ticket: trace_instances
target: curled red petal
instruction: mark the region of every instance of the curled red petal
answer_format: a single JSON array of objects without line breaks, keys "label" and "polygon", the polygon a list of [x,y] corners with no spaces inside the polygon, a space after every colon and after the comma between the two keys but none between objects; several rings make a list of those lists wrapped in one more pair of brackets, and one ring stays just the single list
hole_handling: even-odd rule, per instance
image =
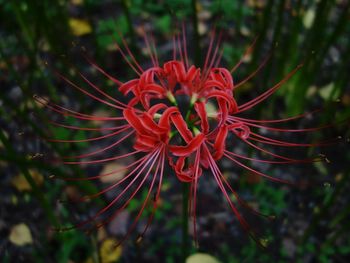
[{"label": "curled red petal", "polygon": [[157,123],[156,124],[150,114],[146,113],[143,113],[141,120],[141,121],[145,128],[154,133],[159,135],[168,132],[168,129],[164,127],[159,126]]},{"label": "curled red petal", "polygon": [[147,84],[141,87],[141,90],[147,92],[149,92],[160,95],[165,95],[165,91],[164,87],[161,86],[157,84],[151,83],[152,84]]},{"label": "curled red petal", "polygon": [[231,74],[227,69],[223,68],[213,68],[211,71],[210,75],[211,77],[212,78],[222,83],[222,85],[226,88],[224,89],[233,90],[234,86],[233,79]]},{"label": "curled red petal", "polygon": [[201,101],[197,101],[194,106],[195,110],[196,111],[198,115],[201,120],[201,127],[202,133],[207,134],[209,131],[209,125],[206,112],[205,103],[206,102]]},{"label": "curled red petal", "polygon": [[196,68],[196,67],[192,65],[189,69],[187,73],[186,80],[186,82],[191,82],[195,79],[198,74],[199,74],[200,70]]},{"label": "curled red petal", "polygon": [[213,158],[216,160],[219,160],[223,156],[225,148],[226,143],[226,139],[228,132],[228,128],[226,125],[222,125],[224,126],[221,126],[216,137],[214,145],[215,153],[213,154]]},{"label": "curled red petal", "polygon": [[189,155],[198,149],[202,144],[205,139],[205,138],[204,134],[200,133],[195,137],[185,146],[183,146],[169,145],[169,150],[173,155],[178,156],[187,156]]},{"label": "curled red petal", "polygon": [[154,79],[155,73],[159,75],[163,75],[164,71],[162,68],[158,67],[153,67],[149,69],[145,71],[144,71],[140,78],[140,86],[143,86],[150,83],[154,83]]},{"label": "curled red petal", "polygon": [[205,82],[204,87],[205,90],[211,90],[209,89],[214,88],[216,87],[220,89],[221,90],[225,90],[225,86],[224,83],[220,82],[216,80],[209,80]]},{"label": "curled red petal", "polygon": [[180,82],[185,82],[186,80],[186,72],[184,64],[182,63],[176,62],[178,63],[174,63],[174,70],[177,77],[177,80]]},{"label": "curled red petal", "polygon": [[141,91],[139,96],[139,98],[142,104],[145,109],[149,109],[150,107],[150,99],[155,98],[162,98],[162,95],[154,91]]},{"label": "curled red petal", "polygon": [[135,142],[134,147],[136,150],[145,151],[150,151],[155,149],[159,143],[159,139],[152,136],[140,134],[138,134]]},{"label": "curled red petal", "polygon": [[134,91],[134,90],[137,86],[139,83],[139,79],[135,79],[131,80],[123,84],[119,87],[119,91],[123,93],[123,95],[127,95],[130,91]]},{"label": "curled red petal", "polygon": [[225,100],[228,105],[229,111],[231,113],[237,112],[238,110],[238,106],[235,100],[231,94],[230,96],[227,92],[216,90],[215,90],[208,92],[205,96],[207,100],[210,98],[214,97],[218,99],[220,98],[221,99]]},{"label": "curled red petal", "polygon": [[163,109],[165,109],[169,107],[166,104],[162,103],[158,103],[156,104],[149,108],[151,109],[148,110],[148,114],[151,114],[149,115],[154,116],[154,114],[155,114],[159,111]]},{"label": "curled red petal", "polygon": [[[191,165],[187,168],[184,169],[185,161],[187,157],[179,157],[175,165],[172,165],[175,171],[176,175],[180,181],[185,182],[191,182],[196,179],[194,177],[195,170],[193,166],[194,165]],[[202,174],[202,169],[199,167],[197,176],[200,177]]]},{"label": "curled red petal", "polygon": [[235,123],[228,125],[228,129],[231,131],[235,132],[237,135],[243,139],[247,139],[250,135],[250,128],[246,125],[242,123]]},{"label": "curled red petal", "polygon": [[182,137],[185,141],[187,143],[192,140],[193,136],[191,131],[189,130],[187,125],[181,114],[178,111],[171,115],[171,119],[173,123]]},{"label": "curled red petal", "polygon": [[133,107],[137,104],[139,103],[139,98],[137,97],[135,97],[131,99],[127,105],[127,106],[131,108],[132,107]]},{"label": "curled red petal", "polygon": [[193,176],[193,171],[192,171],[189,169],[183,170],[185,162],[186,157],[179,157],[174,168],[175,170],[175,172],[179,180],[183,182],[191,182],[193,179],[192,174]]},{"label": "curled red petal", "polygon": [[163,113],[159,121],[159,126],[164,127],[169,129],[170,127],[170,118],[172,114],[177,113],[179,112],[177,108],[178,107],[173,106],[168,108],[167,108]]},{"label": "curled red petal", "polygon": [[133,108],[128,108],[124,110],[123,113],[124,116],[127,121],[137,132],[138,133],[143,134],[141,133],[146,133],[145,128],[141,121],[140,117],[135,113],[135,109]]},{"label": "curled red petal", "polygon": [[201,151],[200,156],[200,162],[201,166],[202,166],[206,169],[208,169],[210,165],[209,157],[207,151]]}]

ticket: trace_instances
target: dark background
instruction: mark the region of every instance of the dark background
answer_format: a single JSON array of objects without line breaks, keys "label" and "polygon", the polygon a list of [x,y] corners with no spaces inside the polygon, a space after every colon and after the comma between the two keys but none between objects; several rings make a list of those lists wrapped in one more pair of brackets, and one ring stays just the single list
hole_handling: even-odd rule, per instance
[{"label": "dark background", "polygon": [[[181,254],[181,188],[173,173],[169,170],[163,186],[160,208],[152,225],[142,240],[138,239],[137,230],[117,249],[112,244],[126,233],[128,224],[141,206],[143,193],[136,197],[122,215],[110,224],[88,234],[81,230],[57,232],[52,228],[71,225],[92,215],[117,193],[109,193],[96,200],[83,203],[63,203],[59,201],[98,191],[110,183],[98,181],[70,182],[55,180],[55,176],[77,176],[96,175],[107,169],[106,165],[74,166],[53,165],[52,160],[63,155],[88,152],[102,146],[97,143],[64,144],[47,142],[42,138],[49,134],[57,138],[89,139],[90,134],[50,126],[48,121],[57,119],[57,114],[34,102],[33,95],[37,94],[57,103],[88,114],[111,112],[109,108],[95,102],[73,89],[54,73],[59,72],[83,87],[89,87],[77,75],[78,69],[111,95],[120,96],[113,84],[91,67],[84,57],[85,53],[112,75],[125,82],[135,76],[118,51],[114,42],[121,44],[120,35],[124,36],[132,52],[145,69],[151,65],[142,36],[142,30],[154,35],[158,55],[163,62],[171,58],[172,36],[181,30],[182,22],[187,32],[189,55],[192,62],[199,66],[204,59],[213,28],[223,32],[223,66],[231,68],[237,63],[251,43],[258,37],[254,50],[233,75],[235,84],[243,80],[260,65],[266,56],[272,54],[271,58],[257,74],[237,91],[236,97],[239,104],[253,98],[275,84],[300,63],[305,66],[274,95],[247,115],[254,119],[278,119],[322,108],[319,112],[282,127],[307,128],[332,123],[330,128],[301,134],[282,134],[279,138],[294,141],[312,142],[342,136],[338,143],[324,148],[300,149],[273,148],[277,153],[306,158],[325,153],[330,162],[313,163],[305,165],[254,165],[270,175],[290,178],[300,185],[294,187],[270,182],[224,161],[220,164],[231,184],[248,203],[260,211],[277,217],[272,222],[242,209],[248,221],[255,227],[268,249],[262,249],[246,235],[224,201],[224,197],[213,180],[202,180],[199,187],[198,214],[199,248],[190,247],[191,253],[209,253],[222,262],[344,262],[348,262],[350,254],[349,234],[350,230],[349,180],[349,126],[346,120],[350,115],[350,67],[350,1],[321,0],[317,1],[290,0],[202,1],[197,0],[151,1],[142,0],[100,1],[96,0],[8,1],[0,0],[0,125],[0,253],[2,262],[122,262],[177,262]],[[254,154],[238,144],[232,150],[247,151],[247,156]],[[130,144],[124,144],[114,152],[130,150]],[[66,124],[78,125],[75,119],[66,118]],[[145,220],[141,220],[141,230]]]}]

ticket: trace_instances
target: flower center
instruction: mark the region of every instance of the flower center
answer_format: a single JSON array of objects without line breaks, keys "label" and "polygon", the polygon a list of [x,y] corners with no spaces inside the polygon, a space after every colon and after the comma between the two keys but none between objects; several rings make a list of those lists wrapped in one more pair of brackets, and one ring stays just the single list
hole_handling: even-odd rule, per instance
[{"label": "flower center", "polygon": [[[230,72],[223,68],[214,68],[202,71],[194,66],[187,68],[182,61],[169,61],[161,67],[154,67],[145,71],[137,78],[123,84],[119,89],[125,95],[132,93],[133,97],[123,113],[126,120],[135,130],[136,136],[134,149],[145,152],[151,152],[160,147],[167,147],[170,164],[176,166],[175,169],[178,175],[191,168],[191,161],[197,159],[197,170],[200,162],[202,167],[207,168],[210,160],[208,154],[215,160],[219,160],[223,156],[226,138],[230,129],[244,137],[250,130],[236,122],[234,127],[227,122],[228,115],[238,112],[237,104],[233,96],[233,81]],[[187,168],[184,168],[186,162]]]}]

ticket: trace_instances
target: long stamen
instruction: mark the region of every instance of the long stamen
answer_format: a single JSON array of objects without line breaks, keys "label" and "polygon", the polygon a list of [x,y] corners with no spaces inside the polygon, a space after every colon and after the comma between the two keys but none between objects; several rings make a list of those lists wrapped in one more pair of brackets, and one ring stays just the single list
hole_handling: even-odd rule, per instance
[{"label": "long stamen", "polygon": [[271,57],[271,52],[263,61],[254,72],[253,72],[247,77],[243,80],[237,84],[235,85],[235,89],[236,89],[241,86],[243,85],[257,74],[266,64]]},{"label": "long stamen", "polygon": [[252,53],[253,50],[255,46],[256,42],[258,38],[259,37],[255,37],[255,39],[254,39],[252,44],[248,47],[239,61],[230,71],[231,74],[242,64],[246,56],[247,56]]},{"label": "long stamen", "polygon": [[[112,144],[108,145],[108,146],[97,150],[92,152],[80,155],[72,156],[64,156],[61,158],[66,159],[79,159],[88,157],[99,154],[99,153],[104,152],[112,148],[117,146],[119,144],[124,141],[134,133],[134,131],[132,131],[127,134]],[[130,128],[131,127],[126,127],[126,128],[118,132],[123,132]]]},{"label": "long stamen", "polygon": [[[251,136],[252,134],[254,137],[250,137],[250,139],[266,144],[274,145],[278,146],[291,147],[309,147],[324,146],[328,146],[333,144],[339,141],[339,138],[335,138],[315,143],[293,143],[280,140],[278,140],[267,137],[251,132]],[[253,138],[255,137],[259,137],[257,138]]]},{"label": "long stamen", "polygon": [[236,119],[247,122],[260,123],[275,123],[286,122],[306,117],[318,112],[319,112],[323,109],[317,109],[310,112],[308,112],[294,116],[286,118],[270,120],[261,120],[250,119],[234,116],[233,116],[230,118]]},{"label": "long stamen", "polygon": [[178,33],[177,38],[177,44],[180,56],[180,59],[182,63],[184,63],[184,59],[183,52],[181,44],[180,36]]},{"label": "long stamen", "polygon": [[[93,216],[87,220],[85,220],[71,227],[65,228],[69,230],[69,229],[80,228],[85,225],[96,219],[103,214],[113,206],[124,194],[139,177],[149,163],[149,161],[153,159],[153,161],[148,170],[147,174],[142,181],[139,186],[143,184],[152,168],[156,160],[156,158],[150,158],[146,164],[138,173],[135,177],[123,190],[119,195],[115,198],[106,206],[100,210]],[[105,190],[93,195],[89,198],[92,198],[96,196],[106,192],[106,188]],[[113,188],[108,187],[108,191]],[[114,188],[116,184],[114,184],[113,186]]]},{"label": "long stamen", "polygon": [[[135,227],[140,218],[141,217],[150,197],[150,195],[154,186],[155,181],[157,177],[161,161],[161,159],[159,159],[157,164],[156,167],[152,181],[148,191],[141,208],[140,209],[133,222],[126,234],[119,242],[117,245],[117,246],[123,243],[129,236]],[[135,190],[133,194],[120,210],[121,211],[125,208],[141,187],[139,187],[139,188]],[[144,179],[145,181],[149,175],[151,171],[152,170],[149,170]],[[116,215],[117,217],[117,213],[113,215],[112,218],[115,218]],[[107,222],[103,222],[103,224],[108,223],[109,220],[109,218]]]},{"label": "long stamen", "polygon": [[193,220],[193,230],[195,243],[198,244],[197,234],[196,219],[196,208],[197,192],[198,176],[199,172],[200,156],[200,151],[201,151],[200,147],[196,153],[196,154],[194,166],[195,167],[194,176],[193,196],[193,208],[192,212]]},{"label": "long stamen", "polygon": [[242,112],[247,110],[253,107],[257,104],[262,102],[264,100],[270,96],[275,92],[288,80],[304,65],[300,64],[294,69],[285,77],[279,82],[271,88],[252,100],[247,102],[242,105],[241,104],[238,108],[238,112]]},{"label": "long stamen", "polygon": [[[120,46],[119,47],[118,41],[116,38],[114,43],[122,56],[124,60],[139,77],[141,75],[143,70],[142,70],[141,66],[140,69],[135,68],[135,67],[130,61],[127,57],[126,55]],[[136,63],[136,67],[139,67],[138,63]],[[132,54],[131,51],[130,53]]]},{"label": "long stamen", "polygon": [[[53,142],[70,143],[80,143],[85,142],[96,141],[111,137],[116,135],[120,133],[121,131],[119,130],[108,134],[96,137],[85,139],[76,139],[68,140],[60,139],[56,139],[44,138],[48,141]],[[130,128],[129,124],[126,128]]]},{"label": "long stamen", "polygon": [[290,185],[294,185],[296,184],[292,182],[287,180],[273,177],[266,174],[258,171],[252,168],[245,165],[236,159],[229,155],[225,153],[224,152],[224,156],[225,156],[229,159],[237,164],[243,168],[249,171],[259,175],[268,179],[271,181],[275,182],[282,183]]},{"label": "long stamen", "polygon": [[109,127],[93,128],[95,127],[84,127],[69,125],[64,124],[56,122],[49,120],[46,121],[50,124],[64,128],[75,130],[92,131],[101,131],[116,130],[120,129],[121,126]]},{"label": "long stamen", "polygon": [[124,108],[117,105],[113,104],[94,95],[81,88],[58,72],[55,73],[62,79],[73,87],[80,91],[84,94],[95,100],[112,107],[114,108],[121,109],[123,110]]},{"label": "long stamen", "polygon": [[[245,121],[245,124],[249,126],[260,128],[268,130],[276,131],[281,132],[310,132],[324,129],[329,128],[334,126],[334,124],[330,124],[324,125],[317,127],[312,128],[294,129],[289,129],[279,128],[268,126],[251,123],[250,121]],[[236,120],[234,119],[242,120],[244,119],[239,119],[235,117],[230,117],[227,119],[232,120]]]},{"label": "long stamen", "polygon": [[290,158],[280,155],[272,153],[272,152],[262,148],[256,145],[255,145],[248,140],[247,139],[243,139],[238,136],[236,137],[238,137],[244,142],[254,148],[262,152],[277,158],[288,161],[292,161],[297,163],[297,162],[301,163],[310,162],[310,160],[315,160],[313,159],[303,159],[305,160],[300,159],[296,159]]},{"label": "long stamen", "polygon": [[100,163],[117,160],[119,159],[126,158],[126,157],[134,155],[140,152],[141,151],[138,150],[125,154],[108,158],[95,160],[85,161],[67,161],[61,162],[64,164],[93,164]]},{"label": "long stamen", "polygon": [[120,32],[121,31],[117,30],[118,34],[122,41],[123,45],[127,51],[128,55],[130,56],[132,61],[136,66],[141,73],[145,72],[144,71],[142,67],[140,65],[136,59],[134,55],[130,50],[129,45],[128,46],[127,42],[123,36]]},{"label": "long stamen", "polygon": [[[225,184],[226,186],[232,193],[235,197],[237,201],[238,201],[240,205],[248,209],[255,214],[259,216],[260,216],[264,217],[268,219],[272,219],[273,217],[274,216],[264,214],[258,211],[252,207],[241,198],[239,196],[237,192],[233,190],[233,189],[229,183],[228,182],[226,178],[224,177],[219,169],[217,169],[217,172],[221,179]],[[216,168],[218,168],[217,165]]]},{"label": "long stamen", "polygon": [[188,56],[187,51],[187,47],[186,32],[185,27],[183,22],[182,25],[182,32],[183,46],[185,61],[186,69],[190,68],[189,67]]},{"label": "long stamen", "polygon": [[146,33],[144,30],[143,35],[146,46],[147,49],[150,57],[152,61],[153,67],[156,67],[157,66],[157,62],[153,55],[153,54],[148,38]]},{"label": "long stamen", "polygon": [[81,113],[61,106],[52,102],[51,102],[47,99],[34,95],[33,98],[40,104],[54,111],[55,112],[60,114],[64,116],[68,116],[73,117],[77,119],[88,120],[100,121],[113,120],[122,120],[125,118],[121,117],[109,117],[90,115]]},{"label": "long stamen", "polygon": [[220,177],[217,173],[218,168],[214,160],[210,154],[209,150],[205,147],[209,157],[210,167],[211,170],[215,180],[217,183],[228,203],[231,209],[235,215],[239,222],[243,228],[251,237],[254,240],[259,244],[260,244],[259,240],[256,237],[255,232],[253,232],[250,226],[247,222],[242,216],[236,207],[232,202],[225,188],[220,179]]},{"label": "long stamen", "polygon": [[99,93],[105,97],[111,100],[117,104],[121,106],[120,107],[119,109],[124,109],[128,106],[123,103],[117,100],[103,91],[94,84],[89,80],[80,72],[78,72],[78,73],[85,82],[86,82],[94,89]]},{"label": "long stamen", "polygon": [[[126,166],[112,171],[104,174],[96,175],[98,176],[82,177],[61,177],[57,176],[53,177],[56,178],[67,181],[82,181],[95,180],[103,178],[109,176],[117,174],[125,170],[127,170],[139,163],[142,162],[144,162],[146,160],[148,156],[147,155]],[[84,201],[84,199],[80,199],[82,200],[77,200],[79,201]],[[89,197],[85,197],[85,199],[89,199]],[[76,200],[75,200],[76,203],[78,201]],[[132,175],[128,174],[131,175],[127,177],[129,177]]]},{"label": "long stamen", "polygon": [[[284,164],[299,163],[299,161],[284,161],[266,160],[258,159],[250,157],[245,156],[238,154],[225,150],[224,152],[232,156],[247,160],[261,163],[276,164]],[[322,161],[322,159],[311,159],[313,160],[309,160],[309,162],[315,162]]]},{"label": "long stamen", "polygon": [[89,64],[91,65],[101,73],[109,79],[115,83],[119,86],[120,86],[124,83],[120,81],[114,77],[110,75],[104,70],[93,61],[87,56],[84,54],[82,54],[82,55]]},{"label": "long stamen", "polygon": [[176,51],[177,51],[176,39],[175,34],[172,39],[173,43],[173,60],[176,61],[177,56],[175,55],[177,55]]},{"label": "long stamen", "polygon": [[219,48],[219,47],[221,44],[222,35],[222,31],[220,31],[217,42],[215,47],[214,52],[211,59],[208,69],[206,73],[206,75],[205,79],[207,78],[210,70],[213,66],[216,59]]},{"label": "long stamen", "polygon": [[157,53],[156,44],[155,39],[152,32],[151,33],[151,47],[154,53],[155,60],[157,68],[158,66],[159,68],[159,61]]},{"label": "long stamen", "polygon": [[203,68],[203,73],[202,77],[201,82],[203,82],[203,75],[205,75],[205,72],[209,71],[208,70],[208,68],[207,68],[210,55],[212,50],[213,44],[215,37],[215,33],[216,35],[215,27],[212,32],[210,41],[209,46],[206,57],[205,62]]},{"label": "long stamen", "polygon": [[160,194],[162,183],[164,171],[165,153],[164,149],[163,151],[161,163],[161,168],[157,190],[155,198],[153,204],[153,208],[150,216],[143,231],[141,232],[140,236],[144,236],[144,235],[152,221],[154,217],[156,210],[158,206],[158,202]]},{"label": "long stamen", "polygon": [[[117,182],[100,191],[96,193],[91,195],[86,195],[74,201],[79,202],[81,202],[93,199],[101,195],[106,193],[111,190],[116,188],[118,186],[124,182],[129,178],[136,173],[137,173],[134,177],[134,179],[139,176],[150,163],[154,158],[156,156],[156,152],[154,151],[141,158],[141,159],[140,163],[131,171],[120,180]],[[102,175],[91,177],[85,180],[92,180],[97,179],[115,174],[123,170],[123,168],[115,171],[110,172]],[[80,178],[67,178],[64,180],[69,180],[76,181]],[[130,165],[133,166],[139,162],[137,161],[133,163]]]}]

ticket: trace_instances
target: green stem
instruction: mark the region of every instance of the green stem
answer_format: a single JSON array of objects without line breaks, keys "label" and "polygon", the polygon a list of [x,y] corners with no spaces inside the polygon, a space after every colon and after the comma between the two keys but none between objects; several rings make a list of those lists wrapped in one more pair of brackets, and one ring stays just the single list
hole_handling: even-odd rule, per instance
[{"label": "green stem", "polygon": [[185,263],[187,258],[189,254],[189,244],[188,225],[188,202],[189,188],[189,184],[187,183],[182,183],[182,262],[184,262]]}]

